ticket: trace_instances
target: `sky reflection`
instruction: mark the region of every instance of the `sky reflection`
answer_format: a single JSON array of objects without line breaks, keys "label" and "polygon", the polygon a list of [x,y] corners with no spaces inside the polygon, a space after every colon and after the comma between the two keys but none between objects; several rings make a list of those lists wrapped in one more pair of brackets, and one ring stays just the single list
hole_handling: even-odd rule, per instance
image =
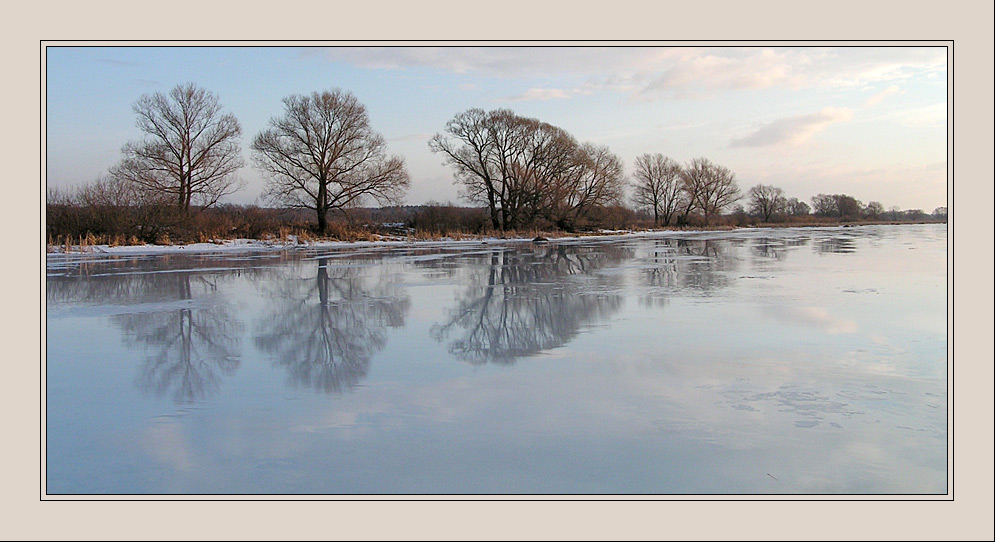
[{"label": "sky reflection", "polygon": [[695,233],[532,244],[307,252],[241,259],[213,257],[95,261],[51,267],[48,281],[47,486],[50,493],[303,493],[838,494],[945,493],[947,452],[945,226],[881,227]]}]

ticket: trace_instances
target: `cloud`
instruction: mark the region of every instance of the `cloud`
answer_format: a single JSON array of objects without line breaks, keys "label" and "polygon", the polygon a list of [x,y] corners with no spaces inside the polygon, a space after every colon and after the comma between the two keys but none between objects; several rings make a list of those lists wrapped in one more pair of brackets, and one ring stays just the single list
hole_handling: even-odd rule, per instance
[{"label": "cloud", "polygon": [[868,98],[865,103],[863,107],[871,107],[878,104],[887,97],[895,94],[900,92],[900,88],[896,85],[892,85],[882,91],[875,94]]},{"label": "cloud", "polygon": [[647,95],[670,89],[695,88],[718,90],[759,89],[778,85],[797,86],[803,84],[803,79],[796,72],[797,68],[811,63],[811,59],[802,51],[791,50],[779,51],[768,49],[744,51],[734,49],[724,50],[688,51],[672,61],[664,68],[663,73],[642,87],[637,93]]},{"label": "cloud", "polygon": [[[528,77],[552,74],[569,74],[599,73],[617,66],[621,63],[627,64],[640,57],[640,52],[625,48],[603,47],[530,47],[512,46],[490,47],[334,47],[309,50],[304,54],[319,54],[332,61],[346,62],[359,67],[371,69],[404,69],[418,67],[428,67],[459,74],[471,74],[490,77]],[[657,48],[636,48],[645,51],[652,51]]]},{"label": "cloud", "polygon": [[555,99],[567,99],[578,91],[570,89],[544,88],[532,88],[521,94],[502,98],[503,101],[545,101]]},{"label": "cloud", "polygon": [[897,119],[903,125],[914,128],[942,126],[946,124],[947,118],[947,103],[938,103],[932,105],[908,110],[898,114]]},{"label": "cloud", "polygon": [[836,123],[849,121],[853,115],[852,109],[827,107],[817,113],[791,117],[776,120],[743,137],[731,141],[731,147],[763,147],[787,143],[794,145],[801,144],[830,125]]},{"label": "cloud", "polygon": [[348,63],[362,68],[391,70],[418,68],[431,68],[452,73],[478,76],[525,79],[569,76],[584,82],[573,90],[608,91],[629,95],[635,101],[648,101],[663,98],[697,98],[717,92],[778,88],[799,89],[804,88],[833,89],[860,88],[873,83],[902,81],[917,75],[929,76],[946,73],[946,49],[942,47],[697,47],[598,47],[576,46],[535,47],[513,46],[483,47],[417,47],[336,47],[307,49],[305,55],[319,55],[331,61]]}]

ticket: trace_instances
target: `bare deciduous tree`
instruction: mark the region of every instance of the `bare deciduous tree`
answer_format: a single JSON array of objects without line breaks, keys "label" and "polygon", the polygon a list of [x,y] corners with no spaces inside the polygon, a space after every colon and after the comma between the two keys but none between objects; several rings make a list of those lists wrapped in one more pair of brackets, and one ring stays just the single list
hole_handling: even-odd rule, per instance
[{"label": "bare deciduous tree", "polygon": [[829,195],[820,193],[812,198],[814,212],[819,215],[824,216],[834,216],[840,218],[859,218],[864,212],[864,207],[863,203],[851,196],[844,194],[835,194]]},{"label": "bare deciduous tree", "polygon": [[623,170],[620,160],[605,147],[579,143],[563,129],[535,119],[517,116],[512,111],[504,109],[487,112],[480,109],[471,109],[457,115],[448,122],[444,132],[435,135],[429,143],[431,151],[444,154],[446,164],[453,167],[457,184],[462,185],[462,195],[467,201],[487,206],[492,228],[505,230],[533,224],[541,219],[570,230],[587,217],[592,210],[616,203],[622,194]]},{"label": "bare deciduous tree", "polygon": [[337,90],[316,92],[308,96],[290,95],[283,100],[285,108],[283,116],[271,119],[270,128],[257,135],[252,144],[256,166],[268,176],[266,196],[272,202],[290,207],[310,209],[316,212],[319,231],[324,232],[327,226],[327,216],[330,210],[341,210],[357,205],[366,198],[372,198],[382,205],[400,202],[409,184],[409,179],[402,157],[387,157],[384,138],[372,130],[365,107],[350,93]]},{"label": "bare deciduous tree", "polygon": [[787,200],[786,211],[793,216],[801,216],[810,214],[811,209],[809,205],[793,197]]},{"label": "bare deciduous tree", "polygon": [[844,194],[837,194],[833,196],[836,201],[836,205],[840,218],[859,218],[864,212],[864,207],[863,203],[851,196]]},{"label": "bare deciduous tree", "polygon": [[651,209],[654,215],[654,225],[660,225],[669,226],[676,213],[686,202],[681,180],[682,168],[677,162],[670,158],[658,153],[653,155],[645,154],[638,156],[636,160],[633,202],[636,206]]},{"label": "bare deciduous tree", "polygon": [[872,201],[867,204],[865,211],[868,217],[872,219],[878,219],[884,212],[884,207],[880,202]]},{"label": "bare deciduous tree", "polygon": [[815,214],[821,216],[832,216],[837,215],[838,211],[836,199],[831,195],[824,194],[820,193],[812,198],[812,209]]},{"label": "bare deciduous tree", "polygon": [[503,109],[486,112],[480,109],[471,109],[457,115],[447,123],[444,133],[436,134],[429,143],[431,151],[444,154],[446,163],[454,168],[457,183],[462,184],[462,196],[470,202],[487,205],[494,229],[511,229],[523,222],[531,220],[551,204],[543,189],[570,167],[570,154],[576,143],[565,131],[537,120],[516,116],[512,110]]},{"label": "bare deciduous tree", "polygon": [[573,151],[565,150],[569,159],[565,167],[552,169],[558,172],[542,190],[546,210],[544,217],[561,229],[572,230],[589,218],[593,210],[606,207],[620,202],[624,189],[624,170],[621,160],[606,147],[587,143],[581,145],[574,145]]},{"label": "bare deciduous tree", "polygon": [[458,114],[446,124],[445,134],[436,134],[429,143],[431,151],[444,153],[446,163],[454,168],[456,181],[464,186],[463,197],[470,202],[487,205],[492,225],[496,230],[502,226],[499,211],[505,190],[498,165],[496,144],[491,119],[493,115],[481,109],[474,108]]},{"label": "bare deciduous tree", "polygon": [[190,83],[173,87],[168,96],[161,93],[142,96],[132,107],[138,118],[136,124],[147,136],[141,141],[128,143],[122,148],[123,159],[110,170],[111,176],[157,194],[165,194],[186,212],[193,205],[209,207],[221,198],[241,188],[242,184],[236,173],[244,165],[239,144],[241,128],[236,118],[230,114],[223,114],[217,96]]},{"label": "bare deciduous tree", "polygon": [[733,173],[727,168],[715,164],[704,158],[694,158],[684,169],[682,176],[682,185],[688,200],[685,212],[685,216],[695,209],[701,213],[707,224],[713,217],[740,198],[740,192]]},{"label": "bare deciduous tree", "polygon": [[769,185],[758,184],[749,190],[750,206],[751,213],[761,217],[764,222],[770,222],[772,217],[777,214],[784,212],[787,206],[787,201],[783,196],[783,189]]}]

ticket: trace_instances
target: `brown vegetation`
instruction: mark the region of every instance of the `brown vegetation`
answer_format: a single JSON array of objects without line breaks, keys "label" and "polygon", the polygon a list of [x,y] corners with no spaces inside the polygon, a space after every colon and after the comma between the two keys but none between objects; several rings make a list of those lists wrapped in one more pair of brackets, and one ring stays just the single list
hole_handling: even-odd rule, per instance
[{"label": "brown vegetation", "polygon": [[[48,190],[45,233],[49,247],[217,242],[238,238],[358,241],[484,237],[529,238],[657,228],[722,229],[755,226],[797,226],[947,220],[946,207],[937,208],[931,216],[920,210],[887,209],[877,201],[864,204],[846,193],[813,196],[811,207],[771,185],[756,185],[748,191],[748,210],[738,203],[743,198],[732,170],[698,157],[683,165],[660,154],[638,156],[631,184],[627,184],[624,164],[608,147],[580,142],[562,128],[506,110],[470,109],[453,117],[428,144],[452,168],[462,196],[472,206],[432,203],[419,206],[398,206],[410,182],[401,156],[387,156],[385,139],[371,129],[365,107],[349,92],[339,90],[286,97],[284,114],[252,140],[254,162],[267,178],[266,201],[277,207],[219,204],[220,199],[243,186],[236,174],[243,164],[239,142],[241,128],[232,114],[222,114],[217,96],[192,84],[176,86],[168,96],[158,93],[141,97],[133,106],[144,139],[124,145],[121,162],[110,168],[108,176],[72,190]],[[623,204],[626,190],[631,188],[633,209]],[[360,207],[374,201],[380,208]]]}]

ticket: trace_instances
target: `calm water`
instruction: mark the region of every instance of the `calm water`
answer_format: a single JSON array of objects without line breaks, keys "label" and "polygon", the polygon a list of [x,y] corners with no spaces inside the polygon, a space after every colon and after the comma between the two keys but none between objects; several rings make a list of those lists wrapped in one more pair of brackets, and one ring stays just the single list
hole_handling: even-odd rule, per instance
[{"label": "calm water", "polygon": [[540,246],[524,243],[106,259],[49,259],[47,273],[47,490],[49,494],[838,494],[942,494],[947,492],[946,225],[924,225],[693,233],[558,242]]}]

